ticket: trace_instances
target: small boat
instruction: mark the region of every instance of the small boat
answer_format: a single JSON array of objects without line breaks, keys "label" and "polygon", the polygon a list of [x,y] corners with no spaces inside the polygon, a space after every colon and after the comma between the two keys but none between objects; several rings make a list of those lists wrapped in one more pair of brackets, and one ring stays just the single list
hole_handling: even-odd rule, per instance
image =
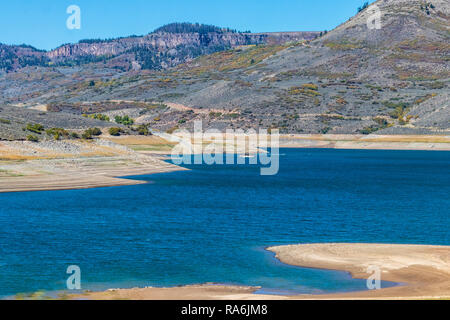
[{"label": "small boat", "polygon": [[244,154],[246,155],[239,155],[239,157],[244,158],[254,158],[255,156],[256,155],[252,155],[248,153]]}]

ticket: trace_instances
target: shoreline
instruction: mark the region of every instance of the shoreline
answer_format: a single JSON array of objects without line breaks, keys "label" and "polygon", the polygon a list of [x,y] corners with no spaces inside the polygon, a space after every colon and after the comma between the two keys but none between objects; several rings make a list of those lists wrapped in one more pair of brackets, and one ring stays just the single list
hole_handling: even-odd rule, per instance
[{"label": "shoreline", "polygon": [[381,272],[381,280],[393,282],[399,285],[378,290],[370,290],[355,292],[332,294],[302,296],[301,299],[387,299],[392,300],[407,299],[450,299],[450,246],[393,244],[336,243],[311,244],[271,247],[267,250],[275,253],[277,258],[284,263],[302,267],[349,272],[354,279],[367,279],[372,275],[370,267],[377,267]]},{"label": "shoreline", "polygon": [[450,135],[437,135],[433,136],[429,135],[364,135],[342,134],[325,135],[319,134],[306,134],[302,135],[298,134],[282,134],[280,137],[280,148],[317,148],[336,149],[359,150],[411,150],[434,151],[450,151]]},{"label": "shoreline", "polygon": [[[152,174],[173,172],[187,170],[180,167],[181,168],[161,169],[147,169],[123,172],[120,174],[112,176],[108,175],[98,175],[94,177],[87,175],[80,175],[75,179],[70,175],[58,175],[38,176],[28,177],[22,180],[16,179],[10,181],[6,180],[0,180],[0,194],[27,192],[52,191],[73,190],[77,190],[101,188],[127,186],[131,186],[148,183],[148,181],[129,179],[128,176],[148,175]],[[13,187],[4,186],[5,184],[9,184],[9,182],[15,186]]]},{"label": "shoreline", "polygon": [[277,259],[286,264],[302,267],[349,272],[353,278],[366,279],[371,275],[365,271],[369,265],[378,265],[381,270],[381,280],[394,282],[400,285],[376,290],[371,290],[328,294],[282,295],[260,294],[255,293],[260,287],[239,286],[215,284],[192,285],[166,288],[153,287],[124,289],[111,289],[100,292],[91,292],[75,295],[69,295],[69,299],[106,300],[124,299],[133,300],[373,300],[379,299],[386,300],[401,300],[450,299],[450,246],[416,245],[327,243],[329,244],[311,244],[270,247],[265,249],[276,254]]},{"label": "shoreline", "polygon": [[[37,143],[17,141],[13,142],[0,142],[0,193],[39,191],[88,189],[93,188],[135,185],[147,183],[144,181],[129,179],[125,177],[176,171],[181,171],[187,169],[165,162],[161,155],[157,154],[150,155],[136,151],[126,145],[121,145],[102,138],[91,142],[81,141],[45,141]],[[145,143],[150,143],[157,148],[165,142],[153,137],[148,137]]]},{"label": "shoreline", "polygon": [[[92,189],[96,188],[139,185],[149,183],[146,181],[130,179],[126,177],[180,171],[185,171],[185,168],[169,164],[159,160],[162,163],[148,164],[144,164],[131,168],[125,166],[121,168],[107,167],[98,167],[87,170],[72,168],[63,172],[48,173],[14,177],[0,178],[0,194],[5,193],[30,192],[43,191],[72,190]],[[100,160],[106,161],[111,159],[105,158]]]},{"label": "shoreline", "polygon": [[[169,154],[171,148],[175,145],[157,136],[145,137],[123,136],[115,138],[110,137],[96,144],[92,144],[77,142],[60,142],[61,148],[67,146],[87,149],[92,156],[83,156],[79,154],[67,153],[60,154],[44,145],[20,142],[10,143],[0,143],[0,193],[16,192],[88,189],[92,188],[137,185],[146,182],[124,178],[128,176],[188,170],[163,161],[163,156]],[[399,150],[450,151],[450,136],[446,135],[439,136],[385,135],[326,135],[314,134],[304,135],[292,134],[290,135],[280,135],[280,148],[359,150]],[[37,154],[37,158],[29,160],[23,159],[30,148]],[[17,160],[9,160],[8,156]]]}]

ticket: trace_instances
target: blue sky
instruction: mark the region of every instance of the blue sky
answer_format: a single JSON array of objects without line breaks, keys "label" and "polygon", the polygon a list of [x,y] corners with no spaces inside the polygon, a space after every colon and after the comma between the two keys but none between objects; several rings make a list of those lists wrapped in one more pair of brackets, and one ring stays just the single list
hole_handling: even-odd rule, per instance
[{"label": "blue sky", "polygon": [[[2,1],[0,13],[0,42],[8,44],[29,44],[41,49],[51,49],[63,44],[89,38],[110,38],[134,34],[139,35],[148,33],[160,26],[172,22],[198,22],[241,30],[249,30],[253,32],[330,30],[356,13],[357,7],[362,5],[365,0],[207,0],[61,0],[10,0]],[[78,5],[81,9],[81,30],[68,30],[65,22],[69,16],[66,12],[68,5]]]}]

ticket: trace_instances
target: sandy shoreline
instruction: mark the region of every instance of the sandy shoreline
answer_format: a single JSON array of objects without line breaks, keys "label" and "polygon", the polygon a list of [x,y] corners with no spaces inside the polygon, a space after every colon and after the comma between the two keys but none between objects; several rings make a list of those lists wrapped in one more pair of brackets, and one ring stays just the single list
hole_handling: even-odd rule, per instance
[{"label": "sandy shoreline", "polygon": [[290,135],[280,135],[280,147],[285,148],[321,148],[344,149],[384,150],[399,150],[450,151],[450,135],[364,135],[338,134],[334,135],[306,134],[304,135],[296,134]]},{"label": "sandy shoreline", "polygon": [[350,272],[353,278],[366,279],[372,274],[367,271],[369,267],[374,266],[379,268],[381,272],[381,280],[401,283],[405,285],[377,290],[373,290],[360,292],[314,296],[306,296],[302,298],[339,299],[435,299],[450,298],[450,246],[408,245],[384,244],[344,244],[313,244],[286,246],[267,248],[276,254],[276,257],[285,263],[298,266],[345,271]]},{"label": "sandy shoreline", "polygon": [[[52,190],[81,189],[101,187],[135,185],[145,182],[134,180],[117,178],[120,177],[183,170],[183,168],[164,162],[161,155],[170,153],[171,148],[176,144],[156,136],[123,136],[106,138],[95,142],[69,141],[64,141],[40,143],[22,142],[0,142],[0,193],[11,192]],[[450,136],[416,136],[348,135],[280,135],[280,148],[315,148],[360,149],[411,150],[423,150],[450,151]],[[246,151],[245,146],[237,145],[237,150]],[[234,144],[234,140],[225,142]]]},{"label": "sandy shoreline", "polygon": [[450,246],[405,245],[383,244],[308,244],[267,248],[276,254],[277,258],[285,263],[296,266],[344,271],[350,272],[354,278],[367,279],[370,275],[367,271],[368,266],[378,266],[381,271],[381,280],[401,283],[405,285],[376,290],[333,294],[284,296],[253,294],[259,288],[240,286],[210,285],[198,285],[170,288],[148,288],[114,289],[103,292],[93,292],[71,296],[70,299],[111,300],[118,299],[141,300],[301,300],[342,299],[346,300],[365,299],[386,299],[390,300],[411,299],[450,299]]},{"label": "sandy shoreline", "polygon": [[[93,142],[65,141],[36,143],[24,142],[0,142],[0,193],[14,192],[76,189],[133,185],[141,184],[147,182],[136,180],[121,178],[122,177],[185,170],[184,168],[165,162],[162,156],[157,154],[147,154],[135,151],[127,146],[103,140]],[[144,143],[151,143],[156,149],[162,142],[150,136]]]},{"label": "sandy shoreline", "polygon": [[[24,176],[2,177],[0,180],[0,193],[34,191],[65,190],[74,189],[85,189],[103,187],[123,186],[143,184],[148,183],[145,181],[123,178],[127,176],[142,175],[185,170],[184,168],[169,164],[159,159],[154,159],[149,157],[152,161],[147,160],[137,164],[135,160],[126,158],[106,158],[94,159],[96,163],[91,166],[87,165],[90,159],[76,159],[77,164],[69,167],[60,162],[52,161],[54,166],[50,171],[39,173],[39,172]],[[133,165],[126,165],[128,161],[133,162]],[[46,162],[39,162],[40,166]]]},{"label": "sandy shoreline", "polygon": [[120,178],[127,176],[142,175],[185,170],[182,168],[177,168],[145,168],[132,170],[128,169],[119,170],[102,174],[90,175],[83,173],[73,173],[33,176],[4,179],[0,180],[0,193],[21,192],[67,190],[73,190],[97,188],[104,187],[127,186],[149,183],[148,182],[134,179]]}]

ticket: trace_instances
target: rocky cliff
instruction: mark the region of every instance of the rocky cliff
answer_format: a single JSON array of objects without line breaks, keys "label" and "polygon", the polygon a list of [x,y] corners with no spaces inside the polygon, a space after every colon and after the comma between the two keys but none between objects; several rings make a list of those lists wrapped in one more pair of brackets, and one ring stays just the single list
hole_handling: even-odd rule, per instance
[{"label": "rocky cliff", "polygon": [[314,39],[319,35],[315,32],[257,33],[259,34],[244,33],[212,27],[206,33],[204,25],[184,24],[178,24],[182,26],[189,26],[189,32],[165,32],[171,29],[172,24],[144,36],[134,36],[105,40],[98,39],[84,40],[74,44],[66,44],[47,52],[42,51],[26,46],[10,46],[4,45],[0,46],[1,69],[5,71],[13,71],[29,65],[37,65],[41,66],[52,65],[70,66],[96,62],[108,62],[110,66],[117,66],[123,69],[164,69],[193,59],[199,56],[238,47],[243,45],[276,44]]},{"label": "rocky cliff", "polygon": [[193,46],[199,48],[209,46],[219,46],[232,48],[243,45],[260,44],[279,44],[291,41],[312,40],[319,34],[316,32],[296,32],[274,33],[260,33],[256,34],[246,33],[228,33],[209,33],[205,34],[195,33],[154,33],[141,37],[120,38],[107,41],[98,41],[92,40],[88,42],[82,42],[74,44],[67,44],[57,48],[47,53],[47,56],[52,59],[59,59],[72,58],[89,55],[96,56],[112,56],[122,54],[136,47],[160,51],[175,49],[181,46]]}]

